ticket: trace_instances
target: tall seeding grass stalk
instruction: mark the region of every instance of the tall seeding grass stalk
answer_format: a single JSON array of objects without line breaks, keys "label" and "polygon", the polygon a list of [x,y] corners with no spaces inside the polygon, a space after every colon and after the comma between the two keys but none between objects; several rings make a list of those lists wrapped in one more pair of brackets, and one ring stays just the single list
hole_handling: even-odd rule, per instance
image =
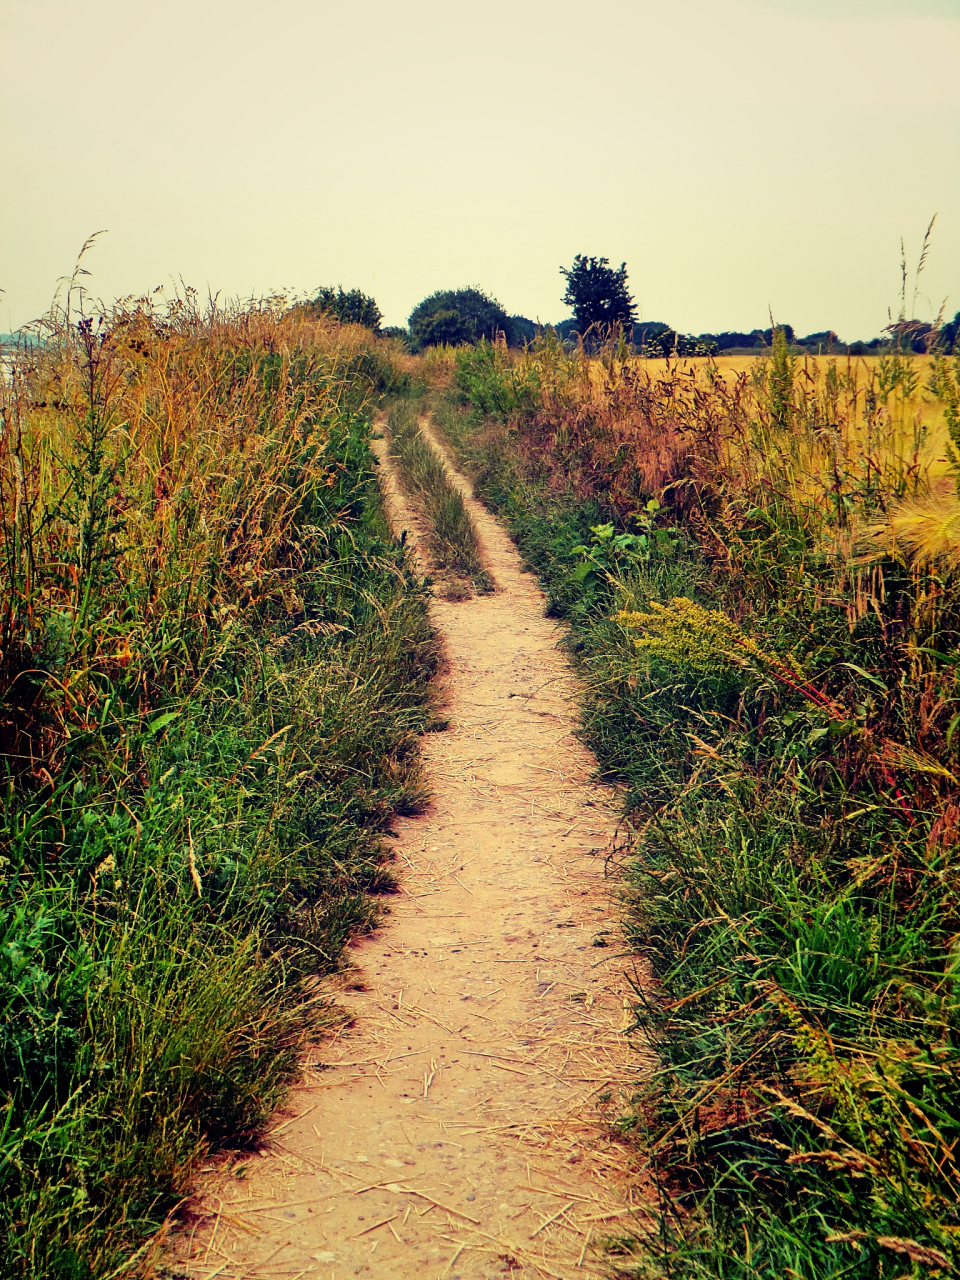
[{"label": "tall seeding grass stalk", "polygon": [[405,399],[397,401],[389,415],[391,453],[399,465],[403,484],[410,496],[418,503],[427,519],[431,555],[437,571],[468,582],[480,593],[492,591],[492,581],[483,564],[478,538],[460,492],[454,487],[438,454],[422,434],[419,420],[424,407],[420,401]]},{"label": "tall seeding grass stalk", "polygon": [[624,1239],[618,1246],[624,1274],[741,1277],[915,1277],[953,1274],[960,1264],[960,734],[960,553],[956,455],[960,356],[913,359],[894,350],[875,360],[795,359],[778,333],[771,354],[745,369],[716,362],[641,361],[613,348],[594,359],[547,339],[520,355],[487,345],[456,355],[455,383],[436,416],[490,504],[504,514],[547,588],[553,610],[571,621],[571,644],[585,679],[584,728],[608,775],[625,786],[627,839],[621,852],[628,927],[655,974],[651,987],[637,992],[637,1033],[656,1047],[659,1065],[619,1124],[657,1188],[663,1229],[659,1242]]},{"label": "tall seeding grass stalk", "polygon": [[339,1017],[316,980],[335,968],[345,940],[377,917],[376,894],[392,887],[381,836],[394,814],[423,803],[415,740],[432,723],[427,684],[436,659],[422,591],[384,524],[368,446],[369,414],[381,395],[404,385],[390,348],[361,330],[287,313],[278,303],[201,312],[189,293],[166,307],[139,301],[79,321],[52,314],[36,342],[7,351],[0,391],[0,743],[3,753],[0,931],[0,1214],[7,1239],[0,1274],[13,1277],[121,1277],[138,1267],[198,1158],[219,1143],[251,1140],[296,1071],[300,1050]]}]

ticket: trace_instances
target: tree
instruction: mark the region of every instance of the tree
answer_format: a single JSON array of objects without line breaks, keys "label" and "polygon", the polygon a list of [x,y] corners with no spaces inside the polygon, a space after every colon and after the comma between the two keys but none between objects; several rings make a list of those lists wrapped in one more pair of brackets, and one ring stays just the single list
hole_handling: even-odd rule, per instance
[{"label": "tree", "polygon": [[957,345],[960,338],[960,311],[958,311],[951,322],[943,324],[940,330],[939,345],[942,350],[949,354],[958,349]]},{"label": "tree", "polygon": [[[658,324],[645,329],[642,343],[638,344],[643,355],[648,357],[659,358],[705,356],[715,355],[718,351],[718,345],[711,335],[703,335],[697,336],[679,333],[669,327]],[[634,332],[641,328],[638,324]]]},{"label": "tree", "polygon": [[466,316],[456,309],[442,307],[434,311],[428,311],[410,320],[410,332],[417,349],[440,345],[457,346],[474,343],[478,338],[477,326],[473,317]]},{"label": "tree", "polygon": [[388,326],[383,328],[379,332],[380,336],[387,339],[393,339],[403,343],[408,349],[410,346],[410,333],[406,328],[398,326]]},{"label": "tree", "polygon": [[310,311],[318,315],[324,313],[331,314],[343,323],[359,324],[372,329],[375,333],[379,332],[382,319],[382,314],[374,299],[355,288],[347,292],[339,285],[335,291],[332,287],[324,287],[319,290],[316,296],[307,306]]},{"label": "tree", "polygon": [[528,318],[521,315],[511,315],[509,318],[513,332],[507,341],[512,345],[520,345],[534,342],[537,336],[538,324]]},{"label": "tree", "polygon": [[408,321],[412,344],[416,350],[439,344],[459,345],[476,343],[483,338],[494,340],[499,333],[504,334],[508,343],[515,346],[517,339],[516,327],[501,305],[478,289],[468,289],[438,291],[422,301],[413,310]]},{"label": "tree", "polygon": [[583,335],[594,325],[602,334],[609,334],[617,325],[631,331],[635,318],[635,304],[627,286],[627,272],[625,262],[617,269],[610,268],[608,258],[587,257],[577,253],[571,269],[559,268],[566,281],[566,287],[563,299],[564,304],[573,308],[578,330]]}]

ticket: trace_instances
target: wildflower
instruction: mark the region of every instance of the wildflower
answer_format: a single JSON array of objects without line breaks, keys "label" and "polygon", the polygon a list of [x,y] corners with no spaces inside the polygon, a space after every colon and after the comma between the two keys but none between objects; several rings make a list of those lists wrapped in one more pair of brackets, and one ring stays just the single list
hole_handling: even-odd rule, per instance
[{"label": "wildflower", "polygon": [[672,598],[668,605],[652,602],[647,613],[623,610],[615,616],[628,630],[642,630],[644,634],[633,641],[638,652],[658,657],[703,674],[718,674],[732,667],[757,666],[764,670],[778,661],[763,651],[754,639],[744,634],[737,624],[721,611],[706,609],[685,597]]},{"label": "wildflower", "polygon": [[675,597],[666,605],[652,601],[647,613],[622,609],[615,617],[627,630],[641,630],[644,634],[633,641],[638,652],[667,661],[703,675],[716,675],[736,669],[749,671],[772,679],[798,693],[838,723],[846,722],[846,712],[809,682],[798,662],[791,656],[782,659],[765,651],[722,611],[705,609],[686,597]]}]

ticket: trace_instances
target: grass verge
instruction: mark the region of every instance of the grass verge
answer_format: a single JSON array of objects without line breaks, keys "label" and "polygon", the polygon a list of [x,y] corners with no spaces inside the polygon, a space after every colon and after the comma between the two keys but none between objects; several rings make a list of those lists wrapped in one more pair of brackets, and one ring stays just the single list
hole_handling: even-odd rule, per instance
[{"label": "grass verge", "polygon": [[188,297],[162,313],[144,303],[80,322],[52,316],[42,343],[12,355],[3,397],[0,479],[4,589],[0,705],[4,769],[0,915],[0,1217],[8,1243],[0,1263],[2,1276],[82,1279],[133,1274],[200,1157],[218,1145],[252,1140],[296,1073],[300,1051],[340,1017],[318,985],[352,934],[371,927],[393,882],[382,839],[394,814],[415,811],[425,802],[416,739],[433,724],[429,686],[436,659],[424,592],[385,525],[368,444],[370,407],[397,379],[386,352],[362,332],[261,309],[199,314]]},{"label": "grass verge", "polygon": [[388,417],[391,455],[397,462],[403,484],[409,496],[417,502],[427,519],[430,554],[437,571],[463,583],[468,582],[479,594],[493,590],[492,579],[483,564],[478,538],[461,494],[451,482],[440,458],[421,433],[420,422],[423,406],[421,402],[404,399],[395,404]]},{"label": "grass verge", "polygon": [[570,620],[570,644],[586,684],[582,726],[605,774],[625,787],[631,840],[622,866],[629,928],[656,975],[653,989],[637,994],[637,1031],[657,1048],[659,1067],[620,1121],[660,1194],[662,1240],[618,1242],[622,1274],[736,1278],[913,1277],[952,1274],[960,1262],[960,1044],[957,687],[960,599],[949,546],[900,545],[891,536],[935,502],[950,505],[937,456],[956,404],[956,370],[941,360],[925,387],[911,361],[894,355],[873,369],[798,368],[781,349],[733,382],[678,366],[653,379],[609,353],[591,365],[546,343],[520,357],[485,347],[459,356],[458,388],[437,411],[437,421],[474,476],[478,492],[506,521],[547,590],[553,612]]}]

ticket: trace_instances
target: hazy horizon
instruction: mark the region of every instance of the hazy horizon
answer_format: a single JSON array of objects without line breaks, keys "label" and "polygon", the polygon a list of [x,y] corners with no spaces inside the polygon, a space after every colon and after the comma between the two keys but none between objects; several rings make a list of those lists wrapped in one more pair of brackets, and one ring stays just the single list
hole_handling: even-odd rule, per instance
[{"label": "hazy horizon", "polygon": [[642,316],[694,332],[767,327],[769,311],[802,334],[833,327],[845,341],[876,335],[899,303],[901,235],[912,271],[929,217],[939,215],[916,311],[921,320],[960,309],[960,0],[733,0],[723,8],[698,0],[674,8],[615,0],[598,19],[566,0],[495,0],[483,7],[429,0],[352,7],[281,0],[268,11],[248,0],[172,0],[160,10],[105,0],[0,0],[7,69],[2,92],[6,189],[0,246],[0,329],[11,330],[43,312],[88,234],[107,228],[86,261],[88,288],[107,301],[181,280],[205,293],[247,297],[284,289],[303,296],[323,284],[359,287],[376,298],[388,324],[403,324],[414,304],[436,289],[479,285],[512,312],[550,323],[565,317],[559,268],[580,252],[626,262]]}]

